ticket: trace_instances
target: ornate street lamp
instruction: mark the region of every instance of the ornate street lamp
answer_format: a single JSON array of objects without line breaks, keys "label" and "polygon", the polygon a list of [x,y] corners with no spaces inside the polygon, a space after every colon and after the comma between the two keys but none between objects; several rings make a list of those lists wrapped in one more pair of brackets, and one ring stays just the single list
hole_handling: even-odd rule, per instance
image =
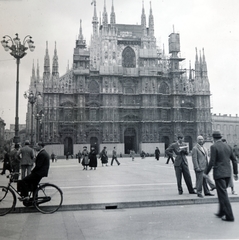
[{"label": "ornate street lamp", "polygon": [[[10,36],[6,35],[4,36],[2,41],[1,42],[2,45],[5,50],[6,51],[7,51],[11,50],[10,54],[16,59],[17,69],[16,91],[16,106],[15,125],[15,130],[14,143],[18,143],[20,142],[19,133],[19,118],[18,114],[19,96],[19,69],[20,59],[24,57],[27,54],[26,51],[29,47],[30,51],[34,51],[35,47],[33,44],[32,37],[29,35],[27,35],[24,39],[22,44],[19,38],[17,33],[16,36],[13,40]],[[9,41],[11,45],[11,46],[8,45]],[[27,42],[28,46],[28,47],[25,46]]]},{"label": "ornate street lamp", "polygon": [[37,99],[37,94],[34,94],[31,90],[29,93],[25,92],[24,95],[25,98],[28,98],[28,101],[31,105],[31,146],[35,145],[34,144],[33,137],[33,115],[34,117],[33,111],[33,107]]}]

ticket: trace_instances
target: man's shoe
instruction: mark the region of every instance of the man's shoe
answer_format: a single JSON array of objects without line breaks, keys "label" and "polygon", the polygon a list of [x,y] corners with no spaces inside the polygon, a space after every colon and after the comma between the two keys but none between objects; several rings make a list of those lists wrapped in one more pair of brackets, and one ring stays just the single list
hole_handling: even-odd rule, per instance
[{"label": "man's shoe", "polygon": [[209,190],[212,191],[216,189],[216,187],[214,187]]},{"label": "man's shoe", "polygon": [[237,192],[236,191],[232,191],[232,195],[237,195]]},{"label": "man's shoe", "polygon": [[202,194],[197,194],[198,197],[203,198],[204,198]]},{"label": "man's shoe", "polygon": [[233,219],[229,219],[225,216],[224,215],[221,219],[224,221],[234,222],[233,221],[235,220]]},{"label": "man's shoe", "polygon": [[225,215],[219,213],[215,213],[214,215],[219,218],[221,218]]},{"label": "man's shoe", "polygon": [[189,192],[189,194],[197,194],[197,193],[193,191],[194,192]]},{"label": "man's shoe", "polygon": [[214,196],[214,194],[208,193],[206,194],[204,195],[206,196]]},{"label": "man's shoe", "polygon": [[20,200],[18,201],[25,201],[29,200],[29,199],[28,195],[27,197],[22,196],[22,197],[17,198]]},{"label": "man's shoe", "polygon": [[179,191],[179,195],[182,195],[183,193],[183,191]]}]

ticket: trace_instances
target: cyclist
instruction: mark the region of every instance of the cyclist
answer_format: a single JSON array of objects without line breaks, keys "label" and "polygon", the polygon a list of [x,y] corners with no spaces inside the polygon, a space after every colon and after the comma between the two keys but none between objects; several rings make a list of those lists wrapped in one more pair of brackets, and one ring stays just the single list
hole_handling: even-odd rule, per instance
[{"label": "cyclist", "polygon": [[21,198],[18,199],[22,201],[28,199],[28,193],[31,189],[32,190],[34,191],[37,187],[37,186],[43,177],[47,177],[48,175],[49,168],[50,162],[50,157],[49,155],[44,148],[44,143],[40,142],[39,142],[36,147],[36,151],[38,151],[38,153],[36,157],[35,166],[32,170],[30,174],[21,180],[18,181],[17,188],[21,195]]}]

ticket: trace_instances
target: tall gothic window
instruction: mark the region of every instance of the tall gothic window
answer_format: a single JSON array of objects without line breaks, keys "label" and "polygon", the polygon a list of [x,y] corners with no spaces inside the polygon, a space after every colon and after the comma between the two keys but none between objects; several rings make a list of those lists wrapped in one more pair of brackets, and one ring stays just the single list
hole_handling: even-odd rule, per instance
[{"label": "tall gothic window", "polygon": [[164,82],[162,82],[159,87],[159,93],[168,94],[169,94],[169,89],[168,85]]},{"label": "tall gothic window", "polygon": [[88,88],[90,93],[99,93],[99,86],[97,82],[95,81],[91,81],[89,84]]},{"label": "tall gothic window", "polygon": [[126,68],[135,68],[136,66],[136,58],[135,53],[133,49],[131,47],[127,46],[123,51],[122,56],[122,66]]}]

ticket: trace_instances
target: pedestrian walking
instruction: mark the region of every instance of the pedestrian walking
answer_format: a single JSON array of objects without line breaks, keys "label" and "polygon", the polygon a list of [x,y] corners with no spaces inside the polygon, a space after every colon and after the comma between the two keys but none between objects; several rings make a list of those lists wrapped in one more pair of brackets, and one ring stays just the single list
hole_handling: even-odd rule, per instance
[{"label": "pedestrian walking", "polygon": [[207,175],[213,167],[213,176],[216,184],[216,188],[219,202],[219,211],[215,215],[225,221],[234,221],[234,217],[231,206],[230,201],[228,197],[227,188],[230,181],[231,175],[231,170],[232,172],[230,161],[232,162],[234,177],[235,180],[238,180],[238,167],[236,158],[233,153],[232,148],[225,142],[224,144],[222,141],[222,136],[220,131],[213,131],[212,135],[214,143],[210,148],[211,155],[208,167],[206,171]]},{"label": "pedestrian walking", "polygon": [[9,151],[6,147],[4,151],[3,167],[1,174],[2,175],[4,175],[6,172],[7,169],[11,174],[12,171],[11,160],[10,156]]},{"label": "pedestrian walking", "polygon": [[[228,186],[229,188],[230,186],[232,195],[237,195],[237,193],[234,189],[234,184],[233,175],[233,171],[231,171],[231,175],[230,180]],[[227,143],[226,139],[222,139],[222,142]],[[235,157],[236,157],[235,152],[234,154],[235,149],[234,151],[232,150]],[[229,146],[230,148],[230,145]]]},{"label": "pedestrian walking", "polygon": [[55,160],[55,155],[52,151],[51,158],[52,162],[56,161]]},{"label": "pedestrian walking", "polygon": [[20,160],[19,156],[18,152],[19,153],[20,146],[17,142],[14,146],[14,147],[10,153],[11,162],[12,170],[15,174],[14,173],[13,180],[16,181],[17,181],[19,177],[20,167]]},{"label": "pedestrian walking", "polygon": [[160,151],[158,147],[156,147],[155,152],[155,159],[158,161],[160,157]]},{"label": "pedestrian walking", "polygon": [[89,164],[89,153],[87,149],[87,146],[85,146],[83,147],[82,156],[82,162],[83,170],[87,170],[87,168]]},{"label": "pedestrian walking", "polygon": [[183,194],[182,182],[181,182],[183,174],[183,176],[189,192],[189,194],[196,194],[193,188],[191,177],[189,170],[188,163],[186,156],[187,154],[188,156],[187,146],[183,141],[183,137],[182,135],[178,135],[178,141],[174,143],[171,144],[166,150],[167,155],[168,155],[172,156],[174,152],[176,155],[176,156],[174,164],[175,171],[177,182],[178,192],[180,195]]},{"label": "pedestrian walking", "polygon": [[78,161],[78,163],[81,163],[82,154],[80,150],[79,151],[77,155]]},{"label": "pedestrian walking", "polygon": [[89,154],[89,165],[91,171],[94,167],[94,170],[96,170],[97,166],[97,154],[96,150],[92,145],[91,150]]},{"label": "pedestrian walking", "polygon": [[130,155],[132,159],[132,161],[134,161],[135,155],[135,151],[134,150],[130,150]]},{"label": "pedestrian walking", "polygon": [[205,196],[214,196],[214,194],[211,194],[207,185],[207,182],[205,177],[203,176],[205,175],[204,173],[208,166],[208,162],[207,151],[204,147],[203,144],[204,144],[204,140],[203,136],[198,136],[197,139],[197,144],[193,147],[192,152],[192,159],[196,177],[196,182],[197,196],[201,198],[203,198],[202,192],[202,188],[203,188]]},{"label": "pedestrian walking", "polygon": [[24,147],[21,148],[18,153],[20,158],[21,174],[21,179],[22,179],[26,176],[28,176],[31,172],[32,166],[33,168],[34,158],[34,152],[32,148],[30,146],[30,141],[26,139]]},{"label": "pedestrian walking", "polygon": [[166,149],[165,151],[165,156],[167,159],[166,164],[168,164],[170,160],[171,160],[174,165],[173,151],[171,154],[169,151],[168,155]]},{"label": "pedestrian walking", "polygon": [[113,165],[114,159],[118,165],[120,165],[119,160],[118,162],[116,149],[114,146],[112,153],[111,167],[112,165],[113,167]]},{"label": "pedestrian walking", "polygon": [[105,166],[109,166],[107,165],[108,163],[108,159],[107,150],[106,149],[108,148],[104,147],[100,154],[100,156],[99,159],[100,157],[102,164],[102,168],[105,164]]},{"label": "pedestrian walking", "polygon": [[236,143],[233,148],[233,152],[236,158],[238,163],[239,163],[238,158],[239,160],[239,148]]}]

